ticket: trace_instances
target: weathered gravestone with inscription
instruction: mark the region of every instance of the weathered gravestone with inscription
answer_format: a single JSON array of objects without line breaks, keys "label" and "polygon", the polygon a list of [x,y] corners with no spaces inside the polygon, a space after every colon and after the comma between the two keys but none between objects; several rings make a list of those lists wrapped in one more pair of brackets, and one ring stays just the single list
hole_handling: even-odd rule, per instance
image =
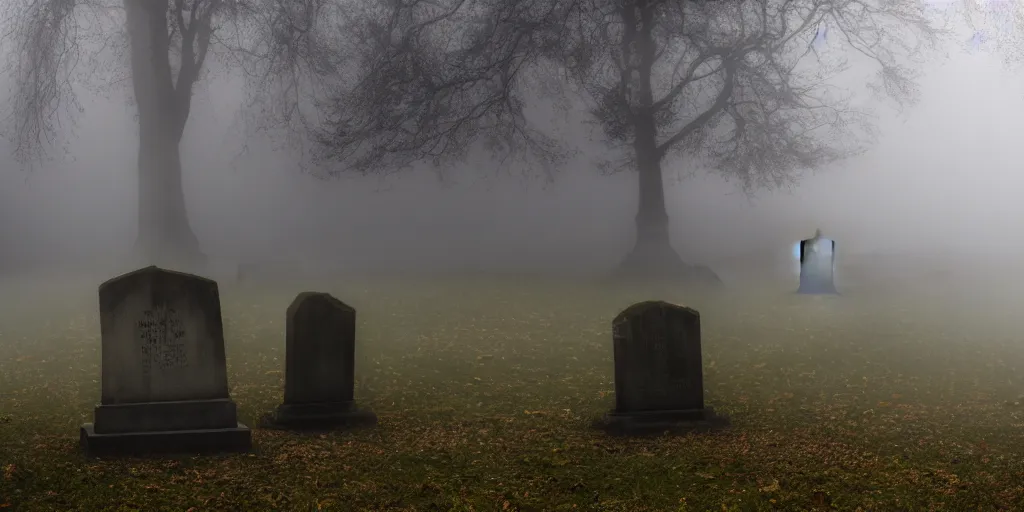
[{"label": "weathered gravestone with inscription", "polygon": [[601,419],[600,426],[612,433],[629,435],[679,430],[702,429],[725,425],[728,421],[704,405],[700,318],[699,313],[692,309],[659,301],[649,301],[636,304],[621,312],[613,321],[615,408]]},{"label": "weathered gravestone with inscription", "polygon": [[275,416],[264,418],[268,427],[299,428],[318,428],[368,426],[376,424],[376,416],[370,411],[357,408],[354,401],[355,325],[355,310],[327,293],[303,292],[296,297],[286,312],[286,362],[284,403],[278,407]]},{"label": "weathered gravestone with inscription", "polygon": [[798,293],[805,294],[838,294],[834,282],[835,258],[835,242],[822,236],[821,231],[817,230],[814,237],[800,242],[800,280]]},{"label": "weathered gravestone with inscription", "polygon": [[229,396],[218,285],[214,281],[188,274],[166,270],[151,266],[109,280],[99,287],[102,365],[101,370],[101,404],[95,408],[94,422],[81,426],[81,445],[91,455],[138,455],[152,453],[240,452],[251,449],[251,430],[237,421],[236,406]]}]

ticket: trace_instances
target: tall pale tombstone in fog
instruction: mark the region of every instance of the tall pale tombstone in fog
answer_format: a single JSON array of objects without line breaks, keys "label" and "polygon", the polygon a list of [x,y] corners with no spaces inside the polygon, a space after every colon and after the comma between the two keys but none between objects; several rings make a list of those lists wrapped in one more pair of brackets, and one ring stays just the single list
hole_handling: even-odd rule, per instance
[{"label": "tall pale tombstone in fog", "polygon": [[649,301],[635,304],[620,313],[613,321],[615,408],[602,419],[602,427],[613,433],[626,434],[656,432],[667,430],[708,427],[726,423],[725,419],[716,415],[712,409],[704,404],[700,317],[696,310],[660,301]]},{"label": "tall pale tombstone in fog", "polygon": [[798,293],[807,294],[838,294],[834,283],[835,261],[835,242],[822,236],[821,231],[817,230],[814,237],[801,241],[799,253],[800,269],[800,281]]},{"label": "tall pale tombstone in fog", "polygon": [[327,293],[303,292],[296,297],[286,312],[286,330],[285,393],[284,400],[272,418],[267,418],[267,425],[288,428],[309,428],[359,426],[368,426],[376,423],[376,416],[370,411],[357,409],[354,398],[355,346],[356,310]]},{"label": "tall pale tombstone in fog", "polygon": [[99,286],[102,364],[101,404],[96,407],[94,422],[81,426],[81,444],[87,453],[95,455],[127,455],[162,452],[167,453],[229,452],[246,451],[251,447],[251,430],[237,421],[236,406],[229,396],[218,283],[198,276],[166,270],[151,266],[109,280]]}]

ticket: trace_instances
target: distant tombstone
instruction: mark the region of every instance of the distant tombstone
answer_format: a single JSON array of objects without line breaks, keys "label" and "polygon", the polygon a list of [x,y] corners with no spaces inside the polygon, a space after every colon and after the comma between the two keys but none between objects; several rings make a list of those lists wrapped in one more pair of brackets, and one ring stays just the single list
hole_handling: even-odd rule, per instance
[{"label": "distant tombstone", "polygon": [[819,229],[814,237],[801,241],[799,254],[800,268],[800,281],[798,293],[807,294],[838,294],[834,282],[835,256],[835,241],[822,237]]},{"label": "distant tombstone", "polygon": [[286,315],[286,335],[285,390],[284,403],[279,406],[273,418],[267,418],[267,426],[287,428],[322,428],[368,426],[376,424],[376,416],[370,411],[358,409],[354,401],[355,333],[355,310],[327,293],[303,292],[298,295],[288,309]]},{"label": "distant tombstone", "polygon": [[716,415],[711,408],[704,405],[700,318],[696,310],[659,301],[636,303],[620,313],[613,321],[615,392],[616,408],[604,416],[602,426],[609,432],[623,434],[638,434],[680,429],[705,428],[727,424],[727,419]]},{"label": "distant tombstone", "polygon": [[244,452],[251,448],[251,430],[237,421],[236,405],[229,396],[218,284],[214,281],[188,274],[166,270],[151,266],[109,280],[99,287],[102,363],[101,404],[95,408],[94,423],[85,423],[80,430],[81,447],[90,455],[140,455],[154,453]]}]

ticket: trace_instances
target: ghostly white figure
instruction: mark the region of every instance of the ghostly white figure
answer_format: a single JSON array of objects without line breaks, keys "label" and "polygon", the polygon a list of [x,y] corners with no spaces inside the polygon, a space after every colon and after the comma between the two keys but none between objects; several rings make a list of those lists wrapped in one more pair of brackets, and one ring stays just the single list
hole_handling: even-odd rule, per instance
[{"label": "ghostly white figure", "polygon": [[800,245],[800,282],[799,293],[818,294],[833,294],[837,293],[834,283],[835,253],[835,242],[822,236],[819,228],[813,238],[802,241]]}]

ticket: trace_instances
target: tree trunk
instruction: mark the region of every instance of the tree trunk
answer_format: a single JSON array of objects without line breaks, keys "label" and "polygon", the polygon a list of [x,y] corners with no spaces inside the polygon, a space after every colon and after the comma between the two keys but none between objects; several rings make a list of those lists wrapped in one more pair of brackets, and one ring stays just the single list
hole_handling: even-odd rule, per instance
[{"label": "tree trunk", "polygon": [[187,112],[178,106],[169,58],[168,13],[168,0],[124,0],[131,55],[131,64],[134,94],[138,112],[139,132],[138,175],[138,235],[135,250],[143,264],[155,264],[194,270],[205,262],[197,238],[189,224],[182,185],[182,172],[179,146]]},{"label": "tree trunk", "polygon": [[665,282],[716,288],[723,284],[721,280],[710,268],[685,263],[671,245],[669,227],[669,217],[666,209],[664,188],[660,157],[657,153],[653,117],[644,120],[638,116],[635,126],[636,130],[634,148],[638,170],[638,184],[639,198],[636,219],[636,240],[633,248],[617,269],[614,277],[629,280]]},{"label": "tree trunk", "polygon": [[140,114],[140,139],[138,159],[138,227],[136,251],[145,264],[155,264],[196,271],[205,263],[197,238],[189,223],[183,188],[179,141],[165,135],[159,128],[147,130],[142,127],[148,124],[159,124],[156,120],[143,120]]},{"label": "tree trunk", "polygon": [[638,189],[639,194],[638,209],[636,217],[636,240],[633,251],[650,255],[659,255],[664,258],[679,259],[671,245],[669,231],[669,217],[666,210],[662,171],[659,161],[649,158],[638,158]]},{"label": "tree trunk", "polygon": [[695,267],[685,264],[670,244],[669,219],[666,209],[661,163],[664,153],[658,146],[657,107],[655,103],[652,81],[657,52],[654,30],[657,23],[655,14],[656,2],[648,0],[635,0],[622,4],[620,11],[624,28],[621,51],[624,65],[620,84],[624,93],[623,100],[630,111],[633,131],[633,149],[638,172],[639,199],[636,219],[636,243],[615,274],[620,277],[663,280],[676,279],[703,284],[719,284],[718,276],[705,267]]},{"label": "tree trunk", "polygon": [[629,97],[622,98],[632,111],[633,139],[633,149],[638,170],[639,201],[636,219],[636,241],[633,249],[620,266],[620,273],[658,275],[678,273],[686,267],[671,246],[668,227],[669,219],[666,211],[661,166],[662,155],[657,145],[658,131],[655,119],[656,110],[652,82],[652,76],[657,50],[653,32],[656,22],[654,18],[654,5],[646,0],[638,0],[623,4],[621,11],[625,29],[622,44],[623,60],[627,65],[623,71],[622,80],[623,90],[634,96],[632,106]]},{"label": "tree trunk", "polygon": [[638,177],[638,210],[635,218],[636,228],[636,240],[633,248],[622,264],[622,271],[632,274],[648,274],[653,276],[669,274],[677,274],[686,270],[686,266],[671,245],[669,230],[669,217],[666,210],[663,180],[660,158],[657,153],[655,128],[653,116],[638,115],[635,120],[635,135],[633,147],[637,163]]}]

